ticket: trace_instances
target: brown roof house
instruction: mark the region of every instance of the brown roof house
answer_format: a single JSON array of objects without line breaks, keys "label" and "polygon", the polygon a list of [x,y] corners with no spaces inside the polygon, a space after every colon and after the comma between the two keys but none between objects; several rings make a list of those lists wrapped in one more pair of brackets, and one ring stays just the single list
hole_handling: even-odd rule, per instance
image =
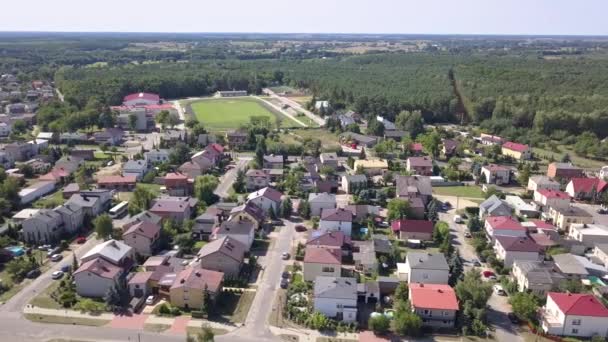
[{"label": "brown roof house", "polygon": [[254,225],[256,230],[261,228],[264,223],[266,217],[266,213],[259,207],[252,202],[247,203],[233,208],[230,212],[229,220],[244,220],[252,222]]},{"label": "brown roof house", "polygon": [[332,231],[339,231],[344,232],[344,235],[351,236],[352,230],[353,214],[350,210],[342,208],[335,209],[323,209],[319,223],[319,230],[327,232]]},{"label": "brown roof house", "polygon": [[282,193],[270,187],[267,187],[256,191],[249,194],[247,198],[247,202],[251,202],[255,204],[262,209],[267,212],[272,208],[274,213],[278,213],[278,210],[281,203]]},{"label": "brown roof house", "polygon": [[224,277],[224,273],[215,271],[191,267],[178,273],[174,282],[169,291],[170,295],[170,301],[171,305],[186,309],[202,309],[205,298],[205,290],[208,294],[210,299],[214,300],[221,291]]},{"label": "brown roof house", "polygon": [[408,157],[406,165],[407,171],[413,173],[417,175],[426,176],[433,176],[433,166],[432,159],[429,157],[423,156],[425,157]]},{"label": "brown roof house", "polygon": [[239,242],[227,236],[210,242],[202,247],[198,252],[197,257],[200,262],[200,266],[204,269],[213,270],[224,273],[226,277],[230,277],[233,278],[238,276],[244,259],[244,255],[246,251],[246,246]]},{"label": "brown roof house", "polygon": [[339,277],[341,274],[341,263],[342,253],[340,248],[320,248],[312,246],[307,246],[305,252],[303,267],[303,276],[305,281],[314,281],[319,276],[328,276]]},{"label": "brown roof house", "polygon": [[434,226],[432,221],[422,220],[418,220],[402,219],[391,222],[391,228],[396,236],[397,234],[400,240],[420,240],[427,241],[432,240]]},{"label": "brown roof house", "polygon": [[308,246],[316,247],[320,248],[339,249],[341,250],[343,256],[348,256],[352,251],[352,243],[351,238],[340,231],[333,232],[333,231],[328,232],[324,232],[317,230],[312,232],[310,237],[306,244]]},{"label": "brown roof house", "polygon": [[191,217],[198,202],[197,198],[187,197],[182,197],[164,196],[155,200],[153,206],[149,211],[166,219],[170,219],[180,223]]},{"label": "brown roof house", "polygon": [[84,262],[74,273],[74,281],[76,285],[76,291],[79,295],[84,297],[103,298],[108,292],[112,288],[117,284],[119,278],[123,272],[124,269],[111,263],[100,257]]},{"label": "brown roof house", "polygon": [[396,198],[403,198],[407,199],[412,198],[420,198],[426,206],[429,201],[432,195],[432,187],[431,182],[429,177],[423,176],[397,176],[396,181]]},{"label": "brown roof house", "polygon": [[160,235],[161,227],[158,225],[147,221],[143,221],[129,227],[127,231],[123,233],[123,241],[134,249],[137,254],[144,256],[151,256],[155,250]]},{"label": "brown roof house", "polygon": [[548,165],[547,172],[547,176],[553,179],[562,179],[567,181],[573,178],[584,177],[584,172],[582,168],[577,167],[570,163],[563,163],[555,162]]}]

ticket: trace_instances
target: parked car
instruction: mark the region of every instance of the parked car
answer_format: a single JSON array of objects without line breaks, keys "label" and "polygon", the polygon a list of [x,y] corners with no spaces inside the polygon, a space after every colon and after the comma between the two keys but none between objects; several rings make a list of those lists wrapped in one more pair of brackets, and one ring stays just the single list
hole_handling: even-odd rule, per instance
[{"label": "parked car", "polygon": [[286,289],[288,286],[289,282],[285,279],[281,279],[280,286],[282,289]]},{"label": "parked car", "polygon": [[41,273],[42,272],[38,269],[34,269],[34,270],[29,271],[26,275],[27,278],[32,279],[38,277]]},{"label": "parked car", "polygon": [[153,295],[151,295],[146,298],[146,305],[150,305],[154,304],[155,298],[155,296]]},{"label": "parked car", "polygon": [[282,253],[282,259],[284,260],[288,260],[290,258],[290,254],[286,252]]},{"label": "parked car", "polygon": [[511,323],[516,324],[520,324],[520,319],[512,312],[511,312],[507,314],[508,318],[509,319]]},{"label": "parked car", "polygon": [[282,273],[282,279],[289,279],[291,275],[290,274],[288,271],[286,271]]},{"label": "parked car", "polygon": [[295,228],[296,231],[299,232],[303,232],[307,231],[307,228],[303,225],[296,225]]},{"label": "parked car", "polygon": [[110,167],[108,166],[113,166],[114,164],[114,162],[112,161],[108,161],[106,165],[106,166]]},{"label": "parked car", "polygon": [[473,265],[473,266],[478,267],[482,266],[481,265],[480,261],[477,259],[472,259],[471,262]]},{"label": "parked car", "polygon": [[487,270],[482,272],[483,277],[489,280],[495,280],[496,278],[496,277],[495,273],[489,270]]},{"label": "parked car", "polygon": [[453,222],[459,224],[461,224],[463,222],[461,216],[459,215],[455,215],[453,219]]},{"label": "parked car", "polygon": [[61,278],[62,276],[63,278],[64,272],[60,271],[56,271],[52,273],[52,279],[56,280]]},{"label": "parked car", "polygon": [[84,237],[80,236],[82,237],[77,237],[75,241],[76,243],[80,244],[84,244],[86,241],[86,237]]},{"label": "parked car", "polygon": [[61,248],[59,246],[48,250],[47,255],[47,257],[52,257],[52,256],[61,252]]},{"label": "parked car", "polygon": [[71,266],[69,265],[65,265],[61,267],[61,271],[65,273],[69,272],[71,270]]},{"label": "parked car", "polygon": [[464,237],[467,238],[471,238],[472,236],[471,234],[468,230],[464,232]]},{"label": "parked car", "polygon": [[50,260],[54,262],[57,262],[63,259],[63,256],[60,254],[55,254],[51,256]]},{"label": "parked car", "polygon": [[501,285],[497,284],[496,283],[493,287],[493,290],[495,294],[502,296],[506,296],[506,293]]}]

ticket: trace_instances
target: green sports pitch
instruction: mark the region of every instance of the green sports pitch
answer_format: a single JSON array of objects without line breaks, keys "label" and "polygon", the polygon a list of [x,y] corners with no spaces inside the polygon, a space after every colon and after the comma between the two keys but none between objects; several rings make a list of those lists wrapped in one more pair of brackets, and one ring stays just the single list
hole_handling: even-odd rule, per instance
[{"label": "green sports pitch", "polygon": [[212,131],[225,131],[235,129],[250,122],[250,117],[257,116],[264,116],[269,117],[274,124],[278,115],[280,115],[282,120],[282,127],[294,126],[295,123],[290,119],[265,107],[261,102],[253,98],[220,98],[218,99],[206,99],[193,102],[189,104],[198,121],[202,122],[205,127]]}]

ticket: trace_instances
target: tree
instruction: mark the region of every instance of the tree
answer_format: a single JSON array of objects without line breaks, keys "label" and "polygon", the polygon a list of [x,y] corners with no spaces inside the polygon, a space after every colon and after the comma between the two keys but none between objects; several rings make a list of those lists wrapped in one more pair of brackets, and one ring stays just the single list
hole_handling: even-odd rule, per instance
[{"label": "tree", "polygon": [[374,117],[368,121],[367,134],[377,136],[384,136],[384,133],[385,129],[384,125],[380,122]]},{"label": "tree", "polygon": [[348,165],[350,169],[354,169],[354,165],[355,161],[353,157],[352,156],[348,156],[347,161],[347,165]]},{"label": "tree", "polygon": [[[365,148],[363,147],[361,147],[361,151],[359,155],[359,160],[365,160],[366,158]],[[354,167],[354,163],[353,161],[353,165]]]},{"label": "tree", "polygon": [[521,319],[527,321],[531,321],[535,319],[539,304],[538,300],[536,296],[530,293],[524,292],[517,292],[509,298],[509,303],[511,304],[513,312]]},{"label": "tree", "polygon": [[135,131],[137,128],[137,122],[138,120],[137,115],[133,114],[130,114],[128,118],[129,120],[129,126],[132,131]]},{"label": "tree", "polygon": [[478,216],[476,215],[471,215],[471,216],[468,222],[467,223],[467,227],[470,233],[474,233],[480,231],[480,230],[482,227],[481,221],[480,221]]},{"label": "tree", "polygon": [[212,342],[214,341],[214,337],[215,335],[212,329],[207,326],[205,326],[201,329],[203,330],[202,333],[198,334],[197,337],[198,342]]},{"label": "tree", "polygon": [[175,236],[174,241],[175,245],[179,246],[180,249],[185,253],[190,253],[192,249],[194,246],[195,242],[192,238],[192,234],[190,233],[185,233]]},{"label": "tree", "polygon": [[196,177],[194,192],[197,198],[202,201],[209,205],[214,204],[217,200],[217,195],[214,194],[214,190],[218,187],[219,182],[218,178],[212,175],[205,175]]},{"label": "tree", "polygon": [[473,308],[479,308],[477,309],[485,308],[486,304],[492,293],[492,289],[490,284],[482,281],[480,272],[474,268],[465,273],[464,278],[456,284],[455,289],[456,294],[460,302],[471,301]]},{"label": "tree", "polygon": [[31,165],[29,164],[21,164],[19,167],[19,171],[23,174],[25,178],[32,178],[34,174],[34,171]]},{"label": "tree", "polygon": [[309,200],[304,199],[300,201],[299,208],[298,207],[299,214],[302,218],[306,219],[310,219],[311,211],[310,205],[308,201]]},{"label": "tree", "polygon": [[79,263],[77,258],[74,252],[72,258],[72,263],[70,272],[72,273],[76,271],[79,267]]},{"label": "tree", "polygon": [[396,289],[394,294],[395,300],[400,300],[407,301],[409,298],[409,290],[408,283],[406,282],[399,282],[399,284]]},{"label": "tree", "polygon": [[293,210],[293,205],[291,199],[288,197],[286,197],[281,203],[281,216],[284,218],[290,218]]},{"label": "tree", "polygon": [[397,116],[395,121],[395,125],[400,129],[409,132],[411,138],[414,139],[420,134],[424,132],[424,125],[421,112],[417,111],[409,112],[411,111],[401,111]]},{"label": "tree", "polygon": [[244,193],[246,190],[245,172],[240,169],[237,171],[237,175],[232,187],[236,193]]},{"label": "tree", "polygon": [[152,201],[156,198],[157,194],[152,189],[140,185],[136,185],[136,187],[131,198],[129,202],[128,209],[130,215],[134,215],[140,212],[147,210],[151,207]]},{"label": "tree", "polygon": [[388,202],[388,218],[389,222],[394,220],[406,218],[410,213],[410,206],[408,201],[403,199],[393,199]]},{"label": "tree", "polygon": [[93,223],[98,237],[107,240],[110,235],[111,235],[113,231],[113,227],[112,220],[108,214],[103,214],[97,217],[96,217]]},{"label": "tree", "polygon": [[559,287],[560,292],[581,293],[583,290],[582,282],[571,279],[568,280],[562,280],[559,284],[558,289]]},{"label": "tree", "polygon": [[439,219],[438,212],[438,205],[437,200],[433,199],[429,202],[427,210],[427,216],[428,220],[435,222]]},{"label": "tree", "polygon": [[458,281],[462,279],[464,268],[460,254],[457,249],[455,254],[454,252],[448,261],[448,264],[450,268],[450,275],[448,281],[451,287],[455,286]]},{"label": "tree", "polygon": [[27,130],[27,125],[24,120],[16,120],[13,124],[12,128],[12,132],[14,132],[17,134],[22,134],[26,132]]},{"label": "tree", "polygon": [[437,132],[434,131],[429,133],[425,134],[419,136],[417,140],[422,144],[425,151],[434,157],[438,157],[441,149],[441,138]]},{"label": "tree", "polygon": [[518,177],[518,181],[521,186],[526,187],[527,187],[528,181],[530,177],[531,173],[531,169],[530,164],[526,163],[519,172]]},{"label": "tree", "polygon": [[166,126],[169,122],[170,112],[166,110],[162,110],[156,115],[155,120],[158,124],[160,124],[162,129],[164,130]]},{"label": "tree", "polygon": [[449,224],[443,221],[439,221],[434,225],[433,238],[435,242],[439,244],[440,243],[450,236],[450,229]]},{"label": "tree", "polygon": [[422,325],[422,321],[420,317],[416,314],[408,310],[400,310],[395,313],[393,321],[393,330],[398,334],[402,336],[417,336],[420,332]]},{"label": "tree", "polygon": [[390,321],[384,314],[380,314],[370,318],[368,321],[368,328],[374,332],[375,334],[380,335],[386,334],[389,330],[390,326]]}]

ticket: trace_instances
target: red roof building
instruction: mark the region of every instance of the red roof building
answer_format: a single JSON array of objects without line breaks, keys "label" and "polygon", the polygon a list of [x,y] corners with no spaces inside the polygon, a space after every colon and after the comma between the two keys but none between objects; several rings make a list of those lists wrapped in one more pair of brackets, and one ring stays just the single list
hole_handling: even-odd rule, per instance
[{"label": "red roof building", "polygon": [[160,102],[160,98],[158,94],[146,93],[142,92],[140,93],[136,93],[128,95],[123,98],[123,105],[127,106],[148,105],[158,104]]},{"label": "red roof building", "polygon": [[547,296],[547,305],[549,305],[549,301],[552,301],[564,315],[585,316],[604,317],[608,317],[608,309],[594,296],[590,294],[577,294],[569,293],[549,292]]},{"label": "red roof building", "polygon": [[330,231],[328,232],[318,232],[322,233],[315,236],[313,231],[313,236],[308,240],[306,244],[307,246],[322,247],[337,248],[350,247],[352,243],[350,237],[346,235],[341,231]]},{"label": "red roof building", "polygon": [[503,147],[514,151],[520,152],[524,152],[528,150],[529,150],[529,146],[524,144],[521,144],[513,142],[508,141],[502,145]]},{"label": "red roof building", "polygon": [[412,308],[415,313],[422,318],[423,326],[440,327],[453,327],[455,322],[457,312],[459,308],[458,301],[454,290],[448,285],[440,284],[409,283],[409,297]]},{"label": "red roof building", "polygon": [[419,155],[422,154],[423,150],[423,147],[421,143],[412,143],[410,146],[410,152],[415,155]]},{"label": "red roof building", "polygon": [[304,263],[309,263],[330,264],[341,265],[341,253],[340,249],[336,248],[319,248],[311,246],[307,246],[305,250]]},{"label": "red roof building", "polygon": [[391,228],[394,233],[398,235],[400,239],[406,240],[410,239],[427,241],[432,239],[433,232],[434,226],[432,221],[423,220],[418,220],[402,219],[391,222]]},{"label": "red roof building", "polygon": [[134,175],[120,176],[122,175],[112,175],[108,176],[102,176],[98,178],[98,187],[104,189],[108,189],[122,191],[130,191],[135,188],[136,180],[136,176]]},{"label": "red roof building", "polygon": [[590,199],[604,192],[608,186],[607,182],[598,178],[572,178],[568,184],[566,188],[566,192],[570,197],[578,199]]},{"label": "red roof building", "polygon": [[568,199],[570,198],[568,194],[564,192],[555,190],[547,189],[540,189],[542,190],[537,190],[538,193],[547,198],[556,199],[554,198],[561,199]]},{"label": "red roof building", "polygon": [[526,236],[527,230],[520,222],[516,220],[509,216],[490,216],[486,218],[485,225],[485,229],[489,236],[493,237],[496,235],[508,236],[521,237]]}]

